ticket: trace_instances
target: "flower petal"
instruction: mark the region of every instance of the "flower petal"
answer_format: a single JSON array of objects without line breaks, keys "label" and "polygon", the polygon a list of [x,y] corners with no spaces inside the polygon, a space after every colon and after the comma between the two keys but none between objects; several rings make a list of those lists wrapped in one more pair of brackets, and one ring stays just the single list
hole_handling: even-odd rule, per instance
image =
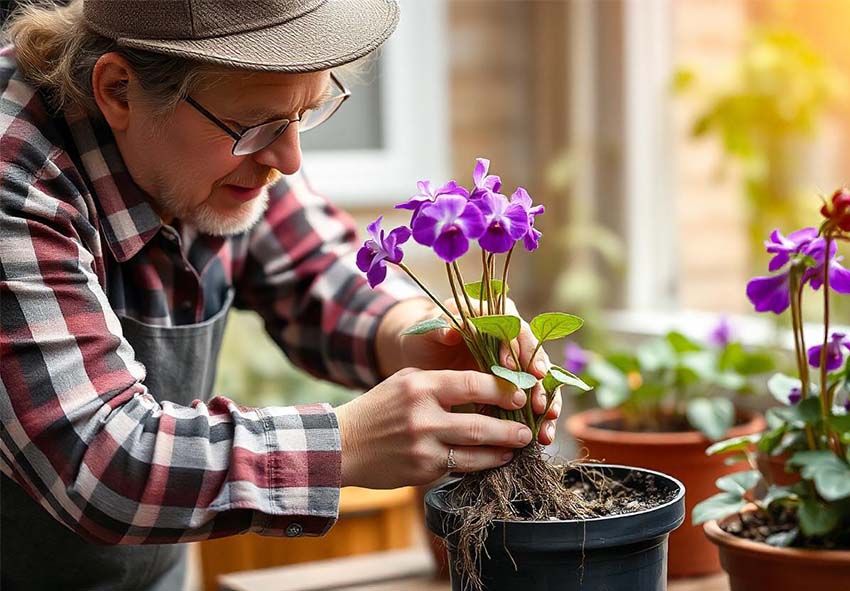
[{"label": "flower petal", "polygon": [[375,257],[376,253],[374,249],[369,247],[369,241],[358,250],[356,257],[356,265],[361,272],[366,272],[370,269],[372,261]]},{"label": "flower petal", "polygon": [[474,202],[468,202],[462,213],[458,218],[457,222],[462,228],[468,239],[473,240],[477,239],[485,232],[485,219],[482,213]]},{"label": "flower petal", "polygon": [[843,294],[850,294],[850,270],[846,269],[836,261],[832,261],[830,264],[829,273],[830,286],[835,292]]},{"label": "flower petal", "polygon": [[479,239],[479,245],[486,251],[497,254],[508,252],[513,246],[516,240],[512,239],[504,227],[496,223],[491,223],[487,228],[485,232]]},{"label": "flower petal", "polygon": [[438,220],[430,215],[426,215],[422,211],[413,222],[412,235],[414,240],[418,243],[427,246],[432,246],[437,237]]},{"label": "flower petal", "polygon": [[375,287],[386,279],[387,270],[385,262],[383,260],[379,260],[375,261],[367,273],[367,279],[371,287]]},{"label": "flower petal", "polygon": [[770,311],[779,314],[786,310],[790,304],[790,295],[788,281],[788,272],[777,275],[764,277],[757,277],[751,280],[747,285],[746,291],[748,298],[755,307],[755,311],[762,312]]},{"label": "flower petal", "polygon": [[465,254],[468,250],[469,246],[469,242],[462,229],[458,225],[454,225],[441,232],[434,242],[434,250],[438,256],[447,262],[452,262]]}]

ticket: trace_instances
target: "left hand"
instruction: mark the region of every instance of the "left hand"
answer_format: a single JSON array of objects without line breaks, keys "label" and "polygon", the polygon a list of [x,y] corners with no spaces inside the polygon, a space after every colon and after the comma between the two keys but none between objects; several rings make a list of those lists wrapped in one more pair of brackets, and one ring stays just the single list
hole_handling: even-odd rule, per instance
[{"label": "left hand", "polygon": [[[468,350],[460,333],[450,328],[436,330],[420,335],[401,336],[402,331],[415,323],[438,316],[441,311],[429,299],[417,298],[396,305],[389,311],[379,327],[378,338],[379,361],[383,375],[387,376],[404,367],[415,367],[423,369],[479,370],[473,357]],[[541,444],[548,445],[554,440],[556,420],[559,415],[562,403],[561,394],[559,389],[541,427],[538,439]],[[523,320],[520,333],[515,342],[518,347],[520,364],[524,370],[538,342],[531,332],[529,325]],[[539,379],[545,375],[551,365],[547,353],[541,348],[527,371]],[[532,409],[536,415],[543,413],[546,403],[546,395],[539,382],[532,390]],[[504,345],[501,352],[501,364],[515,370],[512,356]],[[507,298],[506,309],[508,314],[519,316],[515,304]],[[456,313],[454,299],[443,302],[447,309]]]}]

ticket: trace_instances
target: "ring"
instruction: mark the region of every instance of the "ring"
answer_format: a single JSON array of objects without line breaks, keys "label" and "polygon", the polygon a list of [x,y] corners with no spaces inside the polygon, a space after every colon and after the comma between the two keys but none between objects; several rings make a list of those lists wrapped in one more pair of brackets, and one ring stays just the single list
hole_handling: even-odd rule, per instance
[{"label": "ring", "polygon": [[452,470],[456,468],[457,464],[454,457],[454,449],[450,448],[448,453],[447,462],[447,466],[448,470]]}]

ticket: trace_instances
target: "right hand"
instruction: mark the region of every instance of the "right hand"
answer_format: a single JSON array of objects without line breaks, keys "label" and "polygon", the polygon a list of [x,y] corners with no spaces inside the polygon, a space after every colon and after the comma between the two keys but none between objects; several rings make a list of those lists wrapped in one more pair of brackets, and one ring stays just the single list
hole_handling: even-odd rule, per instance
[{"label": "right hand", "polygon": [[450,407],[470,403],[494,405],[510,410],[521,408],[525,403],[526,395],[511,383],[491,375],[475,371],[430,371],[407,368],[397,372],[368,392],[336,409],[342,443],[342,485],[375,488],[389,488],[430,483],[446,474],[449,449],[454,449],[455,472],[479,471],[504,465],[512,458],[512,450],[526,446],[531,440],[531,431],[522,424],[474,413],[452,413]]}]

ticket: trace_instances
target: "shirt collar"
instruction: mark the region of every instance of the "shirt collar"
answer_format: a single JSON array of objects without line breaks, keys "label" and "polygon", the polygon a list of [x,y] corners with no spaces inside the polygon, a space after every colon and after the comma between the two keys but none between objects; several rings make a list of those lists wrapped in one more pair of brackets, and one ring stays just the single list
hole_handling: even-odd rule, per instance
[{"label": "shirt collar", "polygon": [[65,113],[65,117],[85,171],[92,185],[93,196],[100,209],[102,229],[107,243],[115,259],[121,263],[136,255],[162,228],[162,220],[151,205],[150,198],[132,179],[119,152],[111,130],[105,120],[89,117],[84,114]]}]

